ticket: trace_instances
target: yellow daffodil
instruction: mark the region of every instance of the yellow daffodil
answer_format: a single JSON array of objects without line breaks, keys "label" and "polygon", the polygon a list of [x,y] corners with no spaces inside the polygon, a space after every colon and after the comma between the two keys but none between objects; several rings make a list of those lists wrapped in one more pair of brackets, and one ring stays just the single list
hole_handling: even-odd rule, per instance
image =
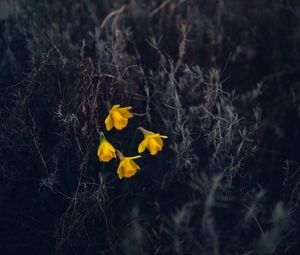
[{"label": "yellow daffodil", "polygon": [[121,152],[117,151],[118,156],[120,160],[119,167],[118,165],[117,173],[120,179],[124,178],[128,178],[134,176],[139,169],[140,171],[140,167],[132,160],[142,157],[140,155],[136,156],[128,157],[124,157],[124,156]]},{"label": "yellow daffodil", "polygon": [[138,148],[138,152],[141,153],[142,153],[147,147],[150,152],[151,155],[153,155],[157,154],[157,152],[162,150],[163,145],[163,141],[162,138],[167,139],[165,138],[169,138],[167,136],[161,135],[158,133],[154,133],[145,129],[141,127],[137,128],[144,134],[144,140],[139,144]]},{"label": "yellow daffodil", "polygon": [[103,134],[101,134],[101,141],[98,148],[97,153],[98,156],[100,161],[105,162],[109,162],[112,158],[116,158],[116,151],[114,147],[107,141]]},{"label": "yellow daffodil", "polygon": [[126,127],[128,123],[128,119],[133,117],[133,114],[128,111],[133,107],[126,107],[120,108],[120,105],[114,105],[109,112],[109,113],[106,119],[105,120],[106,129],[109,131],[113,128],[113,125],[117,130],[121,130]]}]

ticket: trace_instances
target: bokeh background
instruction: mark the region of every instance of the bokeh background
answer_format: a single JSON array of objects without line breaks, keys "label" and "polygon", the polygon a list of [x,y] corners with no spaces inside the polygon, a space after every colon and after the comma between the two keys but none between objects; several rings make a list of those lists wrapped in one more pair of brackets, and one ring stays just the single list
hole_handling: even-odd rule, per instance
[{"label": "bokeh background", "polygon": [[[0,0],[0,244],[1,254],[183,254],[225,255],[284,254],[299,254],[300,144],[300,2],[296,0],[139,0],[133,1],[113,0],[32,0],[8,1]],[[168,136],[163,151],[153,158],[146,153],[137,162],[141,169],[133,178],[119,180],[116,173],[118,160],[102,165],[95,154],[99,143],[99,132],[103,131],[111,142],[126,155],[135,155],[142,136],[136,129],[139,125]],[[123,132],[106,132],[103,122],[112,104],[131,105],[136,115]]]}]

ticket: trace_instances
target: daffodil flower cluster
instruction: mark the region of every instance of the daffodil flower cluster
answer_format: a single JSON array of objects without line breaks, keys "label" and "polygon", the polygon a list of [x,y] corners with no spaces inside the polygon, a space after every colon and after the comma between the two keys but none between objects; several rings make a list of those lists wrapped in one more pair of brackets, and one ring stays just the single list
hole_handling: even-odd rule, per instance
[{"label": "daffodil flower cluster", "polygon": [[[141,155],[126,157],[119,150],[115,149],[113,145],[107,140],[103,133],[101,131],[100,139],[100,143],[97,152],[98,157],[101,162],[108,162],[114,158],[118,158],[120,162],[117,171],[118,176],[120,179],[125,178],[133,177],[140,168],[133,160],[143,157]],[[106,130],[109,131],[113,128],[117,130],[121,130],[125,128],[128,124],[128,120],[134,116],[130,111],[133,107],[120,107],[120,105],[114,105],[109,111],[109,113],[104,122],[106,127]],[[144,139],[140,143],[138,147],[138,153],[143,153],[147,147],[151,155],[156,155],[158,151],[161,151],[163,146],[163,139],[167,139],[167,136],[161,135],[158,133],[154,133],[142,127],[138,127],[138,130],[144,135]]]}]

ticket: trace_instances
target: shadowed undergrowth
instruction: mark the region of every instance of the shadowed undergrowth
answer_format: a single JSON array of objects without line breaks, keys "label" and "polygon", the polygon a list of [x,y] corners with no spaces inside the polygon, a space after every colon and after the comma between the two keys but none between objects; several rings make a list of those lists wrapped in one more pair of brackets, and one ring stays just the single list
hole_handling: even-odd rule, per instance
[{"label": "shadowed undergrowth", "polygon": [[[0,243],[5,254],[41,253],[47,254],[295,254],[299,245],[299,118],[299,10],[296,2],[254,1],[206,1],[202,0],[146,1],[45,1],[28,0],[20,2],[20,11],[1,23],[0,58],[0,119],[1,168],[0,205]],[[100,132],[105,130],[104,121],[110,106],[116,104],[131,105],[136,115],[122,133],[115,131],[107,133],[108,139],[127,155],[137,155],[137,146],[142,137],[135,129],[139,126],[168,135],[163,151],[154,157],[145,154],[139,164],[142,170],[130,179],[118,180],[116,172],[118,162],[100,163],[96,155]]]}]

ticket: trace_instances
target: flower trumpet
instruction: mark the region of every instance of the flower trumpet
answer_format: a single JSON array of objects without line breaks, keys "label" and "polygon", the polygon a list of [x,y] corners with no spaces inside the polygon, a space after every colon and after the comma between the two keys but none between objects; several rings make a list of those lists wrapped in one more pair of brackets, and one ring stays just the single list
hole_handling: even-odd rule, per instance
[{"label": "flower trumpet", "polygon": [[142,132],[144,136],[144,140],[139,144],[138,148],[138,152],[141,153],[147,148],[150,152],[151,155],[153,155],[157,154],[158,151],[161,151],[163,146],[163,142],[162,138],[165,139],[169,137],[162,135],[161,135],[158,133],[154,133],[143,128],[144,127],[139,127],[138,130]]},{"label": "flower trumpet", "polygon": [[128,178],[134,176],[139,169],[140,171],[140,168],[133,160],[141,157],[140,155],[129,157],[125,157],[121,152],[117,150],[117,154],[120,161],[119,165],[117,169],[117,173],[120,179],[124,178],[122,177]]},{"label": "flower trumpet", "polygon": [[128,119],[133,117],[133,114],[129,111],[133,108],[131,106],[127,107],[120,108],[120,105],[114,105],[109,112],[109,113],[106,119],[105,118],[105,123],[107,131],[110,131],[114,126],[117,130],[121,130],[126,127],[128,123]]},{"label": "flower trumpet", "polygon": [[97,153],[98,156],[100,161],[105,162],[109,162],[112,158],[116,158],[116,151],[114,147],[109,143],[101,131],[100,138],[100,143],[98,148]]}]

